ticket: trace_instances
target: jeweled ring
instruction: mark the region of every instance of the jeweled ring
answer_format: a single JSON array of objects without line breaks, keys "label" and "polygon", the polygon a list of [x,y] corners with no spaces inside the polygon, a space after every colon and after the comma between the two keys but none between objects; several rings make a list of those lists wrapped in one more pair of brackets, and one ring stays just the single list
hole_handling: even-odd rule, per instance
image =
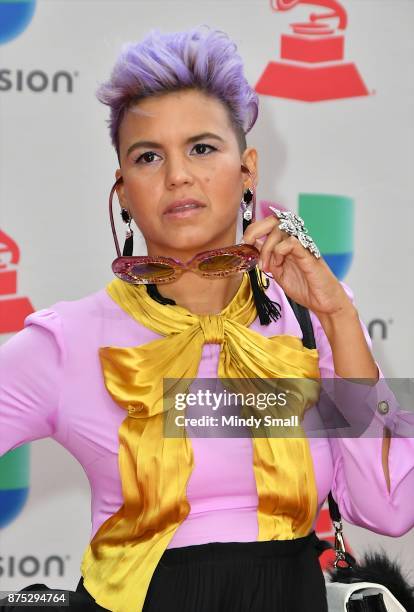
[{"label": "jeweled ring", "polygon": [[278,225],[279,229],[297,238],[303,247],[307,249],[318,259],[321,257],[320,252],[314,241],[308,233],[308,230],[305,228],[303,219],[291,211],[281,211],[270,205],[269,208],[282,222]]}]

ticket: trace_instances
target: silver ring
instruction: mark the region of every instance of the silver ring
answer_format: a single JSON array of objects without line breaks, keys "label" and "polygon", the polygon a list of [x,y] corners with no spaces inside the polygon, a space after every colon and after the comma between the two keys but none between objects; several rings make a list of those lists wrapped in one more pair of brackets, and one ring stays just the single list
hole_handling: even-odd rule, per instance
[{"label": "silver ring", "polygon": [[321,257],[320,252],[314,241],[308,233],[308,230],[305,228],[303,219],[291,211],[281,211],[272,206],[267,207],[280,219],[279,229],[297,238],[303,247],[307,249],[318,259]]}]

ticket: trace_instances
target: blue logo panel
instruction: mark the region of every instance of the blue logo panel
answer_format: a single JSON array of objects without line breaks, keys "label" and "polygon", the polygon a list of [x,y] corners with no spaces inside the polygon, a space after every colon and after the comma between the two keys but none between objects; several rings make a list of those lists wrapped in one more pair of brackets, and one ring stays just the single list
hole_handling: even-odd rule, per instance
[{"label": "blue logo panel", "polygon": [[14,520],[19,515],[25,504],[30,490],[26,487],[25,488],[0,491],[0,506],[1,510],[0,517],[0,528],[3,528]]},{"label": "blue logo panel", "polygon": [[19,36],[27,27],[32,19],[35,10],[36,0],[10,1],[0,0],[0,44],[5,43]]},{"label": "blue logo panel", "polygon": [[19,515],[25,504],[29,493],[30,463],[30,445],[26,444],[8,452],[0,458],[0,528],[3,528],[12,521]]},{"label": "blue logo panel", "polygon": [[350,268],[353,259],[353,255],[352,251],[347,253],[333,254],[326,253],[322,253],[323,257],[331,270],[339,280],[343,280],[348,272]]}]

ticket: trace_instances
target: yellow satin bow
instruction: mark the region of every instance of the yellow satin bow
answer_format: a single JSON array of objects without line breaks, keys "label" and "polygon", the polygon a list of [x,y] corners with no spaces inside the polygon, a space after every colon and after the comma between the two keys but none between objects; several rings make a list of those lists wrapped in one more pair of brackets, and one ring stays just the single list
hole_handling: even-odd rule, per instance
[{"label": "yellow satin bow", "polygon": [[[163,305],[152,299],[143,285],[135,286],[115,278],[107,287],[108,294],[125,311],[140,323],[165,337],[136,347],[104,347],[99,350],[106,388],[116,403],[129,413],[119,428],[119,463],[124,503],[118,511],[101,525],[85,552],[81,568],[85,587],[100,605],[115,612],[141,612],[154,569],[177,529],[190,512],[190,505],[186,497],[186,488],[195,463],[190,439],[183,428],[177,437],[164,436],[165,413],[171,414],[170,405],[165,403],[163,383],[166,379],[196,379],[204,343],[221,343],[218,371],[219,379],[290,379],[289,387],[296,411],[302,417],[305,410],[317,401],[320,388],[317,350],[305,348],[298,337],[287,335],[264,336],[248,328],[257,316],[248,273],[244,273],[241,285],[231,302],[217,315],[196,315],[178,305]],[[261,437],[253,436],[253,466],[258,496],[258,540],[293,539],[306,536],[311,530],[317,507],[317,492],[309,443],[304,433],[297,437],[273,437],[271,428],[263,427]]]}]

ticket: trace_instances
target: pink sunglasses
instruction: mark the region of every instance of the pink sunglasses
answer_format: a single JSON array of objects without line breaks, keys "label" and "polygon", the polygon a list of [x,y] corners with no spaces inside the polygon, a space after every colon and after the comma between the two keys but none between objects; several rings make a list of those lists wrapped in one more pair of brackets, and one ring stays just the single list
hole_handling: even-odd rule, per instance
[{"label": "pink sunglasses", "polygon": [[[201,252],[197,254],[188,261],[184,262],[174,258],[162,256],[125,256],[121,254],[114,223],[112,201],[115,190],[122,180],[121,176],[114,184],[111,190],[109,200],[109,209],[112,232],[118,257],[112,262],[112,270],[115,275],[122,280],[134,284],[165,284],[175,281],[186,271],[191,271],[201,276],[210,278],[219,277],[226,277],[253,269],[257,264],[260,254],[257,248],[252,245],[244,244],[239,244]],[[255,220],[256,202],[256,194],[253,188],[252,211],[245,209],[244,218],[250,222]],[[250,172],[243,164],[242,166],[253,179]]]}]

